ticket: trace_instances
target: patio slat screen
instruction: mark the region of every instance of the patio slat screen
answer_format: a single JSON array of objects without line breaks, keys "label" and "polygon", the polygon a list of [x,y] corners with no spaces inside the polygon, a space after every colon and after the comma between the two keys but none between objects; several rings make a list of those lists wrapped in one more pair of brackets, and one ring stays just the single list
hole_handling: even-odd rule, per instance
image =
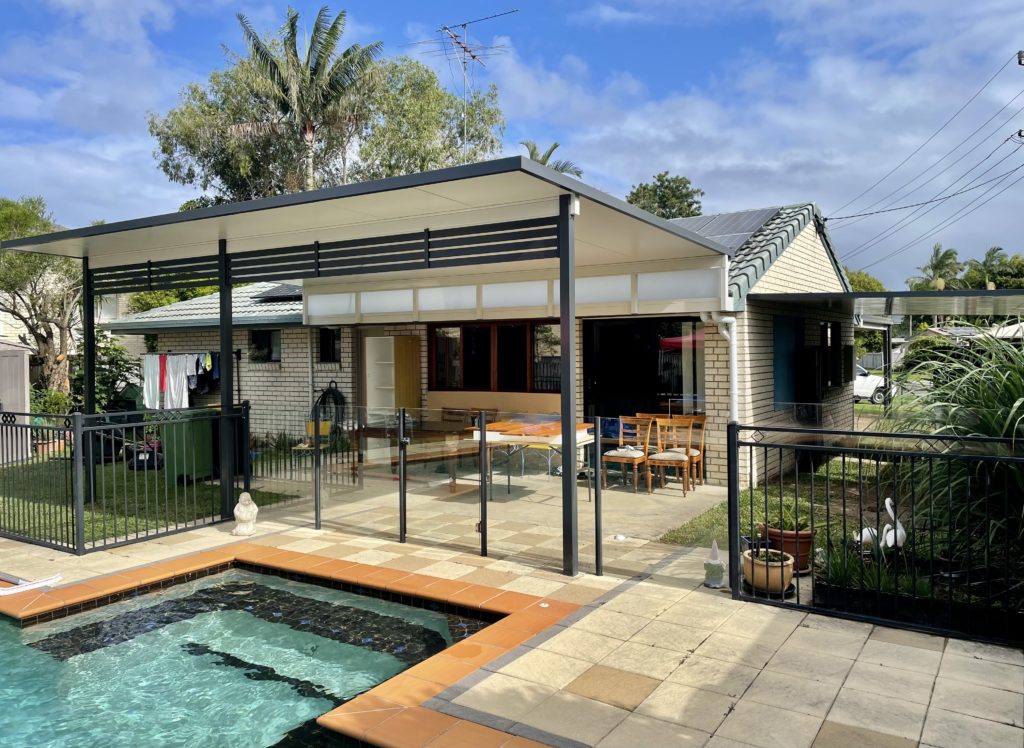
[{"label": "patio slat screen", "polygon": [[[228,254],[231,283],[250,283],[269,280],[281,281],[446,267],[453,267],[558,258],[557,216],[386,236],[289,246]],[[218,285],[216,256],[143,263],[91,270],[96,295]]]}]

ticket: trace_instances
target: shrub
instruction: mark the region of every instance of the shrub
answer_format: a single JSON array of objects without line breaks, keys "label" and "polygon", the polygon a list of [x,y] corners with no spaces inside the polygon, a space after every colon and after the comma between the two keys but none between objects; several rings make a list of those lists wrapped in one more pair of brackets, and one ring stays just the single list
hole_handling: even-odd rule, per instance
[{"label": "shrub", "polygon": [[71,411],[72,405],[72,400],[69,394],[50,389],[32,389],[30,396],[30,409],[32,413],[55,415],[64,415]]}]

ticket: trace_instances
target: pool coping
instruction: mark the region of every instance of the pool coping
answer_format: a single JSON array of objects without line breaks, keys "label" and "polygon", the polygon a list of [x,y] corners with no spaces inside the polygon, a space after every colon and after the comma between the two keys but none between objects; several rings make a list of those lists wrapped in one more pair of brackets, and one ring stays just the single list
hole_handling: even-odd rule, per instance
[{"label": "pool coping", "polygon": [[318,725],[370,745],[386,748],[527,748],[544,744],[431,709],[424,704],[580,609],[580,605],[492,587],[245,542],[241,542],[88,579],[60,587],[42,588],[0,597],[0,614],[23,626],[67,616],[139,594],[236,568],[260,568],[327,582],[389,593],[400,598],[415,598],[460,609],[502,617],[481,630],[317,718]]}]

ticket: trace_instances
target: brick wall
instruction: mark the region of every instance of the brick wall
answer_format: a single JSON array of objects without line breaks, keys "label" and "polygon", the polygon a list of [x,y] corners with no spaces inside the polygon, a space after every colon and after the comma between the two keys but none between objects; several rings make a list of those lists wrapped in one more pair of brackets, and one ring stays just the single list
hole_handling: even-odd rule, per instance
[{"label": "brick wall", "polygon": [[811,222],[801,231],[789,246],[754,286],[753,292],[760,293],[810,292],[843,291],[844,289],[831,260],[818,234],[815,224]]}]

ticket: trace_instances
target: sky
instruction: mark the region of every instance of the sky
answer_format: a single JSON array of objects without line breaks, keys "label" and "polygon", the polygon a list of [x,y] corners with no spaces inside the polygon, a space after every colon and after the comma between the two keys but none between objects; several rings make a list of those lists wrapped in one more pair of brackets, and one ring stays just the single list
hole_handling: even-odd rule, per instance
[{"label": "sky", "polygon": [[[352,2],[331,7],[348,10],[348,43],[382,40],[387,55],[414,55],[435,68],[445,86],[461,93],[462,71],[441,54],[438,28],[517,8],[519,12],[470,25],[469,41],[486,55],[470,76],[474,86],[497,85],[506,123],[504,153],[522,153],[521,139],[561,143],[558,154],[582,167],[585,181],[618,197],[662,170],[685,176],[704,191],[704,214],[814,201],[826,217],[835,248],[850,267],[875,273],[891,288],[902,288],[938,241],[958,249],[962,258],[979,257],[992,245],[1023,253],[1024,148],[1008,137],[1024,126],[1024,71],[1015,54],[1024,47],[1024,5],[1017,0],[613,0]],[[258,30],[271,32],[282,24],[289,3],[239,0],[0,0],[0,196],[42,195],[60,224],[70,227],[173,211],[196,190],[169,182],[158,168],[146,118],[175,106],[182,87],[226,65],[225,49],[244,49],[235,13],[243,12]],[[946,201],[861,218],[839,217],[922,202],[966,190]],[[292,1],[303,17],[311,20],[322,2]]]}]

